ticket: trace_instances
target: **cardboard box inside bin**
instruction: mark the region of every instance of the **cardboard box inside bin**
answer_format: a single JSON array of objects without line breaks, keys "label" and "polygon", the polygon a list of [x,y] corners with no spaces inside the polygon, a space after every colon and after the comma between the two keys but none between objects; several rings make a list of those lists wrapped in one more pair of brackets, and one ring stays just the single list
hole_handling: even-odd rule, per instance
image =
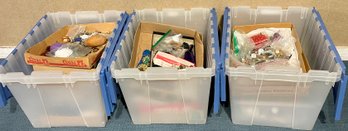
[{"label": "cardboard box inside bin", "polygon": [[[295,37],[296,41],[295,44],[298,55],[298,60],[299,58],[300,65],[303,71],[303,72],[307,72],[311,69],[310,68],[308,61],[303,52],[296,29],[293,24],[289,23],[270,23],[266,24],[256,24],[252,25],[234,26],[232,32],[236,30],[247,33],[260,28],[291,28],[292,32],[292,36]],[[233,48],[233,46],[230,47]]]},{"label": "cardboard box inside bin", "polygon": [[151,50],[152,44],[154,43],[153,41],[153,37],[155,32],[164,33],[168,31],[170,29],[177,34],[182,34],[184,37],[193,38],[194,42],[195,65],[197,67],[203,67],[204,59],[204,46],[202,41],[203,39],[202,35],[200,34],[196,31],[188,28],[180,27],[164,24],[155,23],[149,22],[140,22],[140,25],[139,25],[135,35],[131,58],[129,65],[130,68],[136,68],[138,63],[140,60],[142,56],[144,50]]},{"label": "cardboard box inside bin", "polygon": [[[84,57],[66,58],[53,57],[49,57],[45,56],[46,51],[47,53],[47,48],[56,43],[56,42],[63,43],[62,39],[67,33],[71,27],[75,26],[77,25],[70,25],[62,28],[52,34],[42,41],[36,44],[27,50],[24,55],[27,64],[32,65],[50,66],[75,68],[90,69],[98,62],[103,52],[106,45],[100,46],[97,51],[91,53]],[[80,24],[81,26],[85,26],[85,30],[88,32],[96,32],[98,31],[103,33],[112,32],[116,25],[115,23],[96,23],[92,24]]]}]

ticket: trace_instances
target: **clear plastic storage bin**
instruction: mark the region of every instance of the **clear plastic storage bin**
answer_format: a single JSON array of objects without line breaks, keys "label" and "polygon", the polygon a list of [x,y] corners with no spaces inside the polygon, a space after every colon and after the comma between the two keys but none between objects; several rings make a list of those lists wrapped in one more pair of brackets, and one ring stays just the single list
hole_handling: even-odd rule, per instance
[{"label": "clear plastic storage bin", "polygon": [[[345,86],[347,79],[345,75],[345,68],[327,31],[318,12],[314,8],[296,7],[290,7],[283,9],[280,7],[259,7],[255,9],[243,6],[239,7],[226,8],[224,16],[224,27],[222,41],[222,47],[226,49],[223,53],[229,56],[232,26],[241,25],[280,22],[290,22],[294,24],[299,35],[302,47],[312,69],[307,73],[291,70],[274,70],[258,71],[250,67],[239,67],[235,68],[230,66],[228,57],[223,57],[226,70],[226,75],[228,76],[230,92],[231,116],[233,123],[247,125],[258,125],[282,127],[310,130],[313,128],[314,124],[330,90],[334,85],[339,86],[345,90]],[[344,97],[344,91],[342,96],[337,97]],[[337,98],[343,100],[344,98]]]},{"label": "clear plastic storage bin", "polygon": [[[111,65],[112,74],[121,89],[131,117],[134,124],[170,123],[202,124],[206,123],[208,107],[209,96],[211,85],[211,80],[215,73],[215,62],[217,54],[213,53],[219,50],[217,26],[217,19],[215,9],[201,8],[194,8],[189,10],[179,9],[164,9],[160,11],[153,9],[137,10],[134,14],[130,16],[130,20],[125,33],[120,39],[121,43],[116,47],[115,60]],[[128,68],[131,53],[133,46],[133,38],[140,21],[147,21],[163,23],[191,28],[196,30],[202,34],[206,61],[205,67],[188,68],[184,70],[180,70],[168,68],[149,68],[145,71],[140,71],[136,68]]]},{"label": "clear plastic storage bin", "polygon": [[[95,11],[82,11],[77,13],[63,12],[49,13],[40,19],[38,22],[28,34],[8,56],[0,65],[0,82],[9,89],[26,115],[33,126],[37,128],[50,127],[73,126],[100,127],[104,127],[107,121],[107,117],[113,110],[112,105],[111,95],[116,95],[106,90],[105,84],[99,81],[104,66],[103,64],[108,55],[108,52],[112,52],[120,33],[128,16],[124,12],[116,11],[105,11],[102,13]],[[41,41],[54,32],[65,25],[91,23],[98,23],[100,22],[117,22],[116,26],[109,40],[95,72],[89,72],[77,71],[66,74],[60,71],[33,71],[32,66],[26,64],[24,58],[24,53],[28,48]]]}]

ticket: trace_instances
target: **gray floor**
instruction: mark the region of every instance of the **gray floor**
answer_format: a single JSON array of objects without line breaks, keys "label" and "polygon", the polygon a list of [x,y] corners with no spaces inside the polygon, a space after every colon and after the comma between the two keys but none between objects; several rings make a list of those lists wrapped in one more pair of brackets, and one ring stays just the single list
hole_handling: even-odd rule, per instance
[{"label": "gray floor", "polygon": [[[133,125],[127,111],[123,105],[120,105],[109,121],[105,128],[86,128],[82,127],[78,128],[61,128],[41,129],[37,129],[33,128],[18,104],[16,104],[15,99],[10,99],[9,104],[4,108],[0,109],[0,131],[5,131],[9,130],[13,131],[22,130],[52,130],[57,131],[78,130],[76,131],[85,130],[146,130],[156,130],[160,131],[167,130],[255,130],[259,131],[280,130],[289,130],[291,129],[283,128],[268,127],[258,126],[245,126],[232,124],[230,119],[228,107],[224,107],[219,115],[215,115],[209,116],[206,125],[181,125],[177,124],[171,125]],[[333,122],[333,103],[332,94],[330,93],[325,104],[323,108],[324,115],[320,115],[320,120],[318,119],[313,130],[348,130],[348,100],[345,101],[344,113],[341,121],[337,122]],[[326,120],[322,119],[325,115]],[[322,120],[323,122],[319,121]]]}]

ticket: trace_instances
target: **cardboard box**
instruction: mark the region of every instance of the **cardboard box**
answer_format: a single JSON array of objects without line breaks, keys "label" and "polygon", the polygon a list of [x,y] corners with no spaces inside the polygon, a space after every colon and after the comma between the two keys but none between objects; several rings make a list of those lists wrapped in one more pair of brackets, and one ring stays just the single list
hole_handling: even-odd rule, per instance
[{"label": "cardboard box", "polygon": [[[53,66],[65,67],[90,69],[91,68],[97,63],[103,52],[105,47],[105,45],[98,47],[98,50],[87,55],[88,56],[82,57],[69,58],[49,57],[45,56],[46,51],[47,53],[47,48],[56,43],[56,42],[63,43],[62,39],[67,33],[71,27],[75,26],[77,25],[70,25],[62,28],[48,37],[42,41],[36,44],[27,50],[24,55],[26,63],[32,65]],[[110,32],[112,32],[116,25],[115,23],[97,23],[93,24],[81,24],[81,26],[85,26],[87,32],[94,32],[99,31],[103,33]]]},{"label": "cardboard box", "polygon": [[[236,30],[247,33],[254,30],[261,28],[291,28],[292,32],[292,36],[295,37],[296,40],[295,45],[297,50],[298,56],[299,61],[303,72],[307,72],[311,69],[310,68],[308,61],[303,52],[296,29],[293,24],[289,23],[271,23],[267,24],[256,24],[252,25],[236,26],[233,27],[233,30]],[[231,47],[233,47],[232,45]]]},{"label": "cardboard box", "polygon": [[170,29],[174,32],[178,34],[182,34],[185,37],[193,38],[194,42],[195,58],[196,61],[195,66],[198,67],[203,67],[204,59],[204,50],[203,41],[202,43],[203,38],[201,34],[194,30],[186,28],[169,25],[156,23],[148,22],[140,22],[140,25],[139,25],[135,35],[134,42],[131,59],[129,65],[130,68],[136,68],[137,65],[142,56],[143,51],[146,50],[151,50],[151,48],[153,41],[153,35],[155,32],[164,33],[168,31]]}]

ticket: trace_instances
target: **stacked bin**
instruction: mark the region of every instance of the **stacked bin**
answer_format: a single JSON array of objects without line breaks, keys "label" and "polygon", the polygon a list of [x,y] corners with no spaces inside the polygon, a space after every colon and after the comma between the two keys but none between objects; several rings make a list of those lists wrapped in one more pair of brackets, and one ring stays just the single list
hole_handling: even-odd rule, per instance
[{"label": "stacked bin", "polygon": [[[28,34],[7,57],[1,64],[0,69],[0,81],[4,87],[7,86],[28,118],[32,125],[37,128],[48,127],[75,126],[98,127],[104,127],[106,123],[107,119],[114,109],[115,104],[111,98],[116,96],[116,91],[112,92],[106,84],[99,81],[100,77],[105,77],[104,67],[110,53],[112,53],[115,47],[122,29],[127,18],[127,14],[123,12],[110,10],[102,13],[95,11],[83,11],[74,13],[64,12],[49,13],[40,19],[38,22]],[[102,23],[105,22],[117,22],[116,26],[108,42],[95,72],[74,71],[64,75],[62,71],[33,71],[32,66],[26,64],[24,58],[24,52],[33,45],[43,40],[48,36],[64,26],[74,24]],[[1,90],[6,90],[6,87]]]},{"label": "stacked bin", "polygon": [[[229,80],[229,84],[231,109],[231,116],[233,123],[247,125],[260,125],[282,127],[311,130],[314,124],[330,90],[334,86],[338,88],[336,103],[336,119],[339,119],[341,111],[347,78],[345,74],[345,67],[339,56],[318,12],[314,8],[296,7],[289,7],[285,10],[280,7],[259,7],[255,9],[248,7],[234,7],[225,9],[222,42],[222,47],[227,49],[223,52],[221,59],[225,65],[226,74]],[[273,23],[275,22],[291,22],[295,26],[301,42],[305,55],[308,59],[311,69],[308,73],[286,69],[282,70],[273,70],[259,71],[249,67],[231,67],[229,63],[231,37],[232,32],[232,27],[238,25],[245,25],[267,23]]]},{"label": "stacked bin", "polygon": [[[121,41],[120,45],[117,45],[114,57],[115,61],[111,65],[112,74],[116,81],[122,92],[131,117],[134,124],[170,123],[201,124],[206,123],[208,107],[209,96],[211,85],[212,77],[215,73],[215,61],[218,55],[219,49],[217,29],[217,19],[215,9],[199,8],[194,8],[189,10],[179,9],[164,9],[160,11],[153,9],[137,10],[130,18],[128,25],[124,26],[126,31],[120,39]],[[204,50],[206,63],[204,67],[187,68],[183,70],[179,70],[172,68],[155,68],[151,67],[144,71],[140,71],[136,68],[128,68],[128,64],[130,60],[133,47],[134,34],[139,25],[139,21],[145,21],[161,23],[185,27],[197,30],[203,37]]]}]

